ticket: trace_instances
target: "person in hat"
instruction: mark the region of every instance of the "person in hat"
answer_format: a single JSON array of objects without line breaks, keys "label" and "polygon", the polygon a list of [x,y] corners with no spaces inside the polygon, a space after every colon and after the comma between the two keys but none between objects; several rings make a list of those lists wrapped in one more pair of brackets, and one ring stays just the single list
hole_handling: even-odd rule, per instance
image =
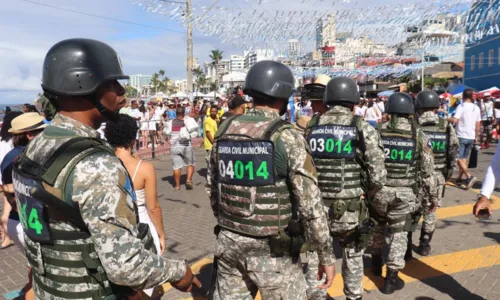
[{"label": "person in hat", "polygon": [[32,271],[34,291],[38,299],[124,299],[140,291],[167,282],[181,291],[189,292],[194,286],[201,286],[185,261],[167,259],[157,254],[149,227],[138,220],[135,192],[129,174],[109,145],[102,140],[96,130],[104,122],[117,122],[120,118],[119,110],[125,105],[125,90],[118,80],[130,78],[123,71],[119,56],[115,50],[103,42],[89,39],[67,39],[59,42],[50,48],[43,63],[42,88],[46,97],[55,105],[57,112],[51,124],[45,128],[43,133],[33,138],[14,165],[12,173],[14,186],[23,188],[15,189],[16,202],[27,209],[20,210],[25,242],[25,250],[28,258],[38,257],[44,252],[43,259],[28,259]]},{"label": "person in hat", "polygon": [[244,113],[245,109],[245,102],[244,98],[239,95],[237,95],[230,101],[228,106],[229,108],[228,112],[224,113],[221,117],[220,123],[224,122],[224,121],[230,117],[237,115],[241,115]]},{"label": "person in hat", "polygon": [[[37,113],[31,112],[20,115],[12,120],[12,127],[8,130],[13,136],[13,144],[14,148],[6,154],[0,165],[0,169],[2,174],[2,187],[6,197],[12,209],[10,213],[7,226],[9,235],[13,240],[15,245],[24,253],[24,235],[15,199],[14,189],[12,177],[12,171],[15,159],[23,152],[27,144],[36,136],[41,133],[46,126],[43,118]],[[28,275],[28,283],[23,289],[25,299],[36,299],[32,289],[31,274],[31,268]]]}]

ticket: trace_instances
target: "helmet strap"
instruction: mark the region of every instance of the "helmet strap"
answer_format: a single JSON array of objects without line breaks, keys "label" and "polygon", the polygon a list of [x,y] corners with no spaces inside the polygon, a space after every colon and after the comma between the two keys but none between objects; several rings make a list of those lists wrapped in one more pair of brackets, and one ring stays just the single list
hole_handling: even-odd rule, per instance
[{"label": "helmet strap", "polygon": [[113,112],[104,107],[96,95],[97,94],[93,94],[88,96],[88,98],[91,102],[103,116],[107,119],[112,122],[117,122],[119,119],[119,111],[115,112]]}]

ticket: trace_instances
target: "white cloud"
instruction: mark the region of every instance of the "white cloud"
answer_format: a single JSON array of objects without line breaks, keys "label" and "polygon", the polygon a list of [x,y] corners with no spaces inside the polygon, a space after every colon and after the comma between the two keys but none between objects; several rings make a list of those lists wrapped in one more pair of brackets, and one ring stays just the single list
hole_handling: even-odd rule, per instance
[{"label": "white cloud", "polygon": [[[105,20],[21,1],[7,1],[0,12],[0,30],[2,38],[0,42],[0,103],[6,104],[31,102],[40,90],[41,75],[43,60],[48,49],[58,41],[68,38],[81,37],[97,39],[110,44],[120,54],[125,71],[129,74],[151,73],[163,68],[171,79],[185,78],[186,39],[184,34],[120,23],[109,20]],[[184,31],[182,27],[168,21],[166,17],[142,11],[140,7],[131,3],[131,1],[113,0],[100,1],[96,0],[81,1],[77,0],[37,0],[38,2],[63,8],[152,26],[160,28],[171,28]],[[201,62],[207,59],[211,49],[221,48],[227,56],[231,53],[243,52],[235,48],[224,47],[214,39],[194,36],[194,55]]]}]

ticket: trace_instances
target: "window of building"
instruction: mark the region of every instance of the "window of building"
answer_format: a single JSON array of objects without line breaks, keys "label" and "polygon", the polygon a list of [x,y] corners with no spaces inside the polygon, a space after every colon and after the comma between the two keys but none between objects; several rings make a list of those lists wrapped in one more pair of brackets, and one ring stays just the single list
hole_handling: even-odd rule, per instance
[{"label": "window of building", "polygon": [[483,65],[483,61],[484,55],[482,51],[479,55],[478,68],[478,69],[482,69]]},{"label": "window of building", "polygon": [[470,65],[470,69],[471,71],[475,69],[475,55],[472,55],[471,58]]},{"label": "window of building", "polygon": [[494,50],[492,49],[493,50],[489,50],[488,57],[488,67],[489,67],[493,66],[494,62]]}]

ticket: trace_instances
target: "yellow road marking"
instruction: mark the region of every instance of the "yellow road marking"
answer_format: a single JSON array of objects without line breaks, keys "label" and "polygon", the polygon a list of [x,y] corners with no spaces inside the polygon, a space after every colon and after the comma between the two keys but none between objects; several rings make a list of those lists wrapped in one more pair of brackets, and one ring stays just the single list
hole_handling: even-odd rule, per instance
[{"label": "yellow road marking", "polygon": [[[470,214],[472,217],[472,212],[474,204],[467,204],[445,207],[439,208],[437,211],[437,219],[443,219]],[[212,263],[212,258],[205,258],[192,265],[192,269],[195,274],[206,264]],[[336,288],[340,288],[341,292],[343,289],[343,281],[337,279],[342,277],[338,275],[332,286],[329,290],[329,292]],[[500,197],[492,195],[491,197],[492,201],[492,209],[496,210],[500,209]],[[363,287],[368,290],[367,286],[371,288],[370,283],[374,284],[365,276],[363,280]],[[172,287],[168,282],[162,285],[165,292],[169,291]],[[500,259],[500,246],[497,246],[496,252]],[[460,187],[451,182],[447,182],[448,185],[460,188]],[[471,189],[469,190],[478,194],[481,192],[476,189]],[[434,257],[428,257],[421,259],[424,262]],[[196,297],[194,300],[206,299],[206,297]],[[473,250],[467,250],[461,252],[451,253],[453,254],[462,253]],[[257,295],[256,300],[260,299],[260,295]],[[184,300],[193,300],[193,298],[187,298]],[[330,296],[338,296],[336,293]],[[402,279],[405,275],[401,275]],[[411,263],[406,264],[411,266]],[[426,276],[429,277],[436,277],[434,276]],[[461,265],[459,262],[457,266]],[[418,280],[415,279],[411,281]]]},{"label": "yellow road marking", "polygon": [[[192,271],[194,274],[198,274],[202,267],[208,264],[212,263],[213,259],[209,258],[204,258],[196,262],[192,265],[191,266]],[[172,289],[172,287],[170,283],[165,283],[162,285],[163,289],[164,293],[165,293],[171,289]]]},{"label": "yellow road marking", "polygon": [[[498,265],[500,265],[500,245],[493,245],[484,247],[461,251],[426,257],[415,259],[407,263],[405,269],[399,273],[400,277],[405,283],[409,283],[424,279],[450,274]],[[385,268],[382,276],[376,277],[372,273],[370,267],[364,270],[365,275],[362,280],[364,290],[374,290],[383,286],[383,277],[385,277]],[[343,279],[339,269],[332,285],[327,292],[332,297],[343,296]],[[206,300],[207,296],[198,296],[194,298],[186,298],[182,300]],[[259,293],[254,300],[261,300]]]},{"label": "yellow road marking", "polygon": [[[480,268],[489,267],[496,265],[500,265],[500,246],[496,245],[462,251],[427,257],[423,257],[419,259],[415,259],[407,263],[405,269],[400,274],[401,279],[408,283],[423,279],[436,277],[447,274],[451,274]],[[363,277],[363,288],[366,290],[373,290],[383,286],[383,277],[376,277],[371,273],[371,269],[365,269],[365,274],[369,275]],[[329,295],[333,297],[343,295],[343,280],[341,274],[338,273],[333,284],[328,291]]]}]

